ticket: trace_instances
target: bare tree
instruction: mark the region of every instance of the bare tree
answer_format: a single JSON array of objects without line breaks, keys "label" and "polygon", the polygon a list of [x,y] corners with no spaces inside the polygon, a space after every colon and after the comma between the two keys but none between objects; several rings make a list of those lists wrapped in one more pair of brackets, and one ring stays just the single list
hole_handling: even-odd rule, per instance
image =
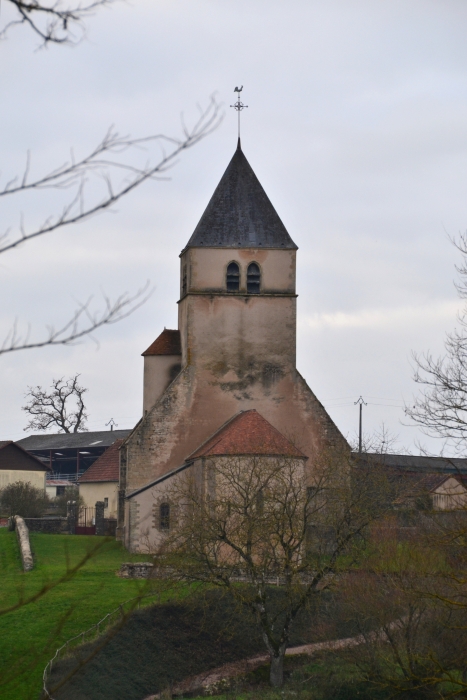
[{"label": "bare tree", "polygon": [[[446,352],[443,357],[436,358],[429,352],[422,355],[413,354],[415,368],[414,381],[421,386],[421,392],[411,405],[406,405],[405,412],[427,435],[444,439],[459,452],[465,452],[465,440],[467,436],[467,303],[458,315],[459,328],[447,334],[445,345]],[[456,267],[460,277],[456,286],[460,299],[467,299],[467,232],[453,242],[463,257],[461,265]]]},{"label": "bare tree", "polygon": [[[441,698],[464,697],[467,689],[467,643],[465,555],[465,543],[465,513],[458,513],[458,518],[445,518],[445,513],[425,517],[424,527],[419,526],[416,538],[404,543],[387,528],[377,543],[373,542],[373,551],[367,562],[366,571],[360,571],[343,582],[343,596],[348,613],[361,627],[361,635],[365,642],[342,653],[359,668],[364,679],[373,685],[390,690],[391,696],[406,698]],[[379,633],[369,632],[369,628],[377,629]]]},{"label": "bare tree", "polygon": [[78,384],[79,373],[66,380],[62,378],[52,380],[52,391],[48,392],[40,387],[29,387],[25,397],[30,397],[30,402],[21,408],[32,417],[24,430],[35,430],[44,431],[56,426],[61,433],[76,433],[85,429],[87,417],[83,396],[87,389]]},{"label": "bare tree", "polygon": [[12,19],[7,19],[6,23],[0,31],[0,38],[4,37],[12,26],[26,25],[40,38],[43,45],[51,43],[60,44],[74,44],[83,36],[85,27],[83,22],[101,6],[108,6],[115,0],[93,0],[86,2],[55,0],[4,0],[14,13]]},{"label": "bare tree", "polygon": [[[187,581],[199,581],[224,588],[241,605],[253,612],[260,627],[265,645],[270,655],[270,683],[277,687],[283,684],[283,662],[293,624],[301,610],[330,586],[337,584],[338,575],[360,557],[366,528],[389,507],[387,477],[372,464],[371,470],[355,464],[349,454],[323,454],[313,465],[312,479],[307,487],[304,460],[292,457],[245,456],[241,457],[220,457],[192,467],[187,476],[180,476],[176,485],[167,488],[166,502],[161,504],[161,540],[155,561],[171,577]],[[280,606],[271,594],[271,583],[281,584]],[[167,509],[172,503],[173,517]]]}]

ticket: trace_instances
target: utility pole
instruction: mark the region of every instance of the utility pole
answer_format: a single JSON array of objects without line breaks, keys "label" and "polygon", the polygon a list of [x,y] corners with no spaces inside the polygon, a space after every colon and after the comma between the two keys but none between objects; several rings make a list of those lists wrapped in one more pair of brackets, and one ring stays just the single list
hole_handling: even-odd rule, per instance
[{"label": "utility pole", "polygon": [[358,400],[353,404],[355,405],[359,404],[359,450],[358,450],[361,455],[362,452],[362,409],[363,405],[367,406],[367,404],[363,399],[361,395]]}]

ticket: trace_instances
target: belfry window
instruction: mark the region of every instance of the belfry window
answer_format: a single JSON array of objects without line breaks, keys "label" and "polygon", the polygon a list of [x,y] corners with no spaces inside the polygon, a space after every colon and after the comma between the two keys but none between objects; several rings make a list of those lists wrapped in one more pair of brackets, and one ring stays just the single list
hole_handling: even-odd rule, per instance
[{"label": "belfry window", "polygon": [[227,287],[227,291],[238,291],[240,284],[240,274],[239,265],[235,262],[231,262],[227,268],[226,281]]},{"label": "belfry window", "polygon": [[187,269],[186,265],[183,265],[182,274],[182,297],[186,295],[187,291]]},{"label": "belfry window", "polygon": [[170,503],[162,503],[159,508],[160,522],[159,521],[160,530],[166,531],[170,529]]},{"label": "belfry window", "polygon": [[248,266],[247,275],[247,292],[249,293],[256,294],[260,293],[260,289],[261,275],[259,265],[253,262]]}]

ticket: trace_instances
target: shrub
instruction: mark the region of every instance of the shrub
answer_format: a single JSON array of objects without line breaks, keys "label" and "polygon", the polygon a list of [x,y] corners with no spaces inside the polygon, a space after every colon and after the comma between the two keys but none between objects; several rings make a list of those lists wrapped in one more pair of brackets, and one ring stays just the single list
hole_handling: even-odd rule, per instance
[{"label": "shrub", "polygon": [[0,508],[3,513],[8,516],[19,515],[23,517],[41,517],[44,513],[49,504],[49,499],[43,490],[35,487],[29,482],[18,481],[4,487],[0,492]]},{"label": "shrub", "polygon": [[64,493],[54,498],[53,501],[54,514],[64,517],[67,517],[67,504],[69,501],[73,501],[77,502],[79,508],[84,507],[85,503],[83,497],[79,495],[79,486],[71,485],[66,487]]}]

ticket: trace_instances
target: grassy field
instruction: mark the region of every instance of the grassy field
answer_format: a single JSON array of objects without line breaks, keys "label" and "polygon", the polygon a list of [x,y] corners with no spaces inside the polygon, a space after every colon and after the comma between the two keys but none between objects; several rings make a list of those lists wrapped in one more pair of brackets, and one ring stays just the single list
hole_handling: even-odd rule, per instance
[{"label": "grassy field", "polygon": [[[55,587],[35,602],[0,616],[0,697],[4,700],[36,700],[39,696],[43,669],[57,647],[72,636],[84,631],[121,603],[146,591],[146,582],[122,579],[114,575],[122,562],[131,560],[131,556],[119,543],[105,538],[31,533],[31,544],[36,564],[35,569],[27,574],[22,572],[15,534],[0,527],[0,611],[17,603],[22,597],[26,599],[41,589],[44,584],[56,581],[66,572],[67,567],[75,565],[97,546],[99,547],[84,566],[69,580]],[[136,559],[145,559],[140,555]]]}]

